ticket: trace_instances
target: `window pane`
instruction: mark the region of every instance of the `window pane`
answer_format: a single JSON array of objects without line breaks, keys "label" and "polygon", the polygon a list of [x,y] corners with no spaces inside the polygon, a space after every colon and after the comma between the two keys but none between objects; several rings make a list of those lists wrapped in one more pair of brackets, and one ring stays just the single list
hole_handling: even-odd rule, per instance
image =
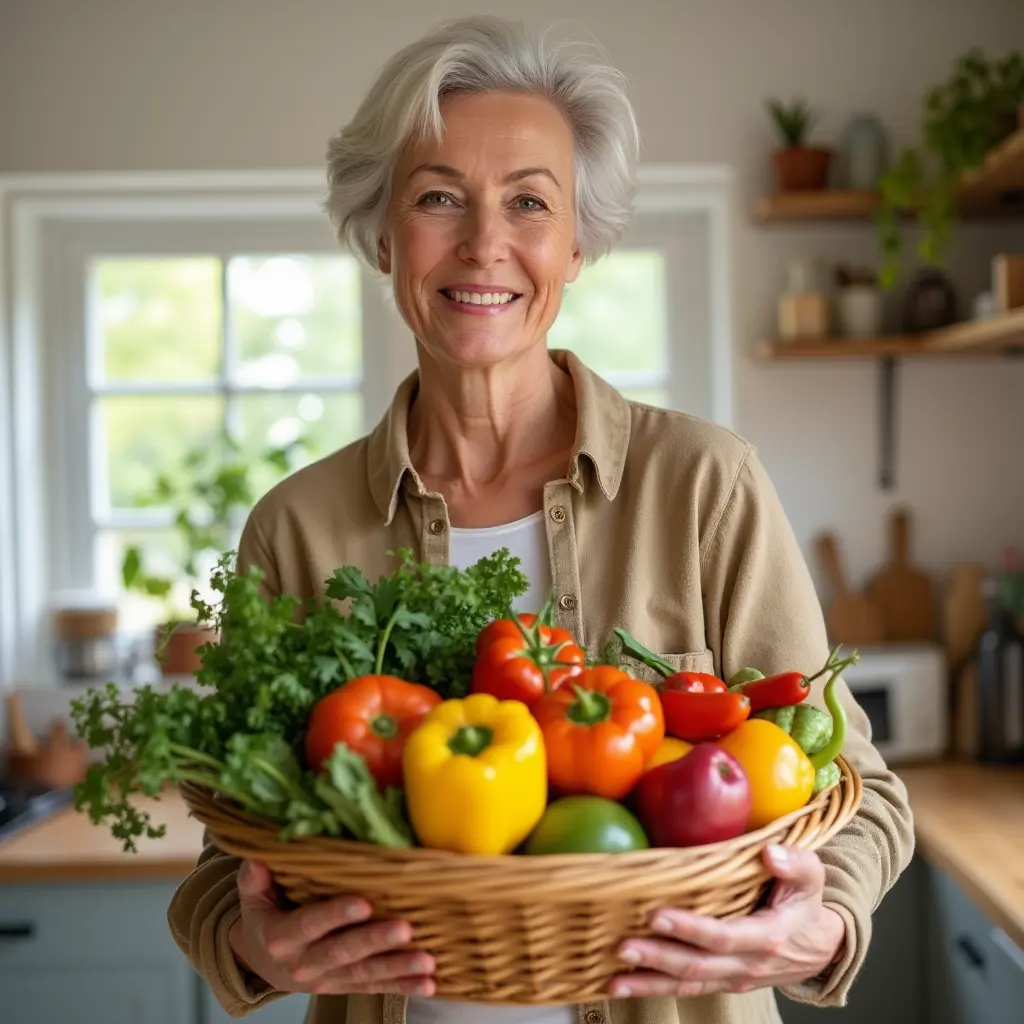
[{"label": "window pane", "polygon": [[236,257],[229,261],[228,274],[232,326],[238,347],[237,381],[244,385],[273,387],[306,376],[360,374],[362,366],[360,277],[355,259],[347,255],[316,256],[299,255],[269,257]]},{"label": "window pane", "polygon": [[[119,624],[127,633],[138,634],[167,619],[171,613],[193,618],[190,606],[190,597],[193,585],[183,574],[184,545],[178,534],[171,530],[159,529],[111,529],[97,532],[95,551],[95,571],[97,581],[102,593],[118,593]],[[174,580],[172,592],[167,599],[150,597],[135,590],[127,591],[123,587],[122,566],[125,550],[130,544],[138,547],[142,557],[142,570],[145,574]],[[211,552],[199,558],[196,587],[205,599],[214,601],[215,597],[209,589],[209,579],[220,553]]]},{"label": "window pane", "polygon": [[612,374],[619,371],[667,372],[667,320],[664,255],[654,250],[623,250],[612,254],[583,269],[576,282],[567,286],[559,315],[549,333],[550,347],[571,349],[598,375]]},{"label": "window pane", "polygon": [[161,473],[179,474],[182,460],[188,450],[198,444],[216,444],[223,428],[223,400],[218,396],[118,396],[98,399],[92,447],[96,493],[94,507],[101,516],[108,508],[129,508],[135,506],[139,495],[150,490]]},{"label": "window pane", "polygon": [[221,370],[221,331],[220,261],[213,257],[192,258],[156,258],[102,259],[93,264],[93,286],[94,308],[92,345],[98,346],[90,362],[106,380],[191,380],[215,377]]},{"label": "window pane", "polygon": [[669,408],[670,405],[667,392],[663,389],[625,388],[619,390],[626,399],[661,408]]},{"label": "window pane", "polygon": [[[237,399],[238,413],[234,420],[244,452],[256,455],[268,449],[284,446],[302,436],[309,438],[313,445],[313,451],[305,454],[295,462],[294,468],[339,449],[362,435],[362,396],[356,393],[268,393],[242,395]],[[255,493],[259,496],[282,477],[280,473],[268,467],[254,468]]]}]

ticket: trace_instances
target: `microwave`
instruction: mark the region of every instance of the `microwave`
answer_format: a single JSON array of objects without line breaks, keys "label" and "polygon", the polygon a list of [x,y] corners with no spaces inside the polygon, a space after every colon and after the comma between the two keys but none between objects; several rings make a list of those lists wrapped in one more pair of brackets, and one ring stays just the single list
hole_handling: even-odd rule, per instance
[{"label": "microwave", "polygon": [[946,656],[942,647],[931,643],[910,644],[891,644],[860,648],[860,661],[844,670],[843,677],[857,702],[870,719],[873,743],[888,764],[942,758],[948,749],[949,715]]}]

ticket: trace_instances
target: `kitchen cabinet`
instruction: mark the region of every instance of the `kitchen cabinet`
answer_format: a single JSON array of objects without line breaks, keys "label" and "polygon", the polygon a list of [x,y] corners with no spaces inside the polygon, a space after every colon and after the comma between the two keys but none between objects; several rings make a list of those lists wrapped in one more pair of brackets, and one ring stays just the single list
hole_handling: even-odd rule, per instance
[{"label": "kitchen cabinet", "polygon": [[0,887],[0,990],[3,994],[3,1024],[57,1024],[74,1021],[78,1024],[196,1024],[196,976],[169,934],[165,916],[174,886],[128,883],[103,885],[17,885]]},{"label": "kitchen cabinet", "polygon": [[948,875],[932,867],[928,872],[925,911],[925,929],[927,940],[928,1024],[1002,1024],[1022,1018],[1024,1003],[1024,952],[976,906]]}]

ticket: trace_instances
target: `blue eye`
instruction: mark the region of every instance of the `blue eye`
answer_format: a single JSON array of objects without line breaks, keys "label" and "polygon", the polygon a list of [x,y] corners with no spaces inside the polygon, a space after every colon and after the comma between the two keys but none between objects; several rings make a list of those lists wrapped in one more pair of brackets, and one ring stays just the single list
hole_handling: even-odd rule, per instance
[{"label": "blue eye", "polygon": [[534,196],[528,195],[517,197],[516,201],[520,208],[532,212],[543,210],[547,208],[545,203],[541,200]]}]

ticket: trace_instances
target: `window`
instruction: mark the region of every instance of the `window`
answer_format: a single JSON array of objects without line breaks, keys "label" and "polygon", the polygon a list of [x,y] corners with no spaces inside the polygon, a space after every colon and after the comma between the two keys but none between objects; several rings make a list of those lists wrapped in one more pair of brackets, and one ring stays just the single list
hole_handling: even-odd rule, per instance
[{"label": "window", "polygon": [[[335,243],[319,207],[319,177],[295,174],[89,180],[77,195],[65,182],[0,182],[0,215],[11,263],[11,316],[0,339],[0,393],[13,404],[11,423],[0,421],[0,554],[15,567],[0,581],[0,675],[26,684],[53,676],[45,628],[51,594],[67,588],[119,589],[122,554],[129,544],[139,545],[157,572],[174,551],[170,512],[138,501],[160,473],[175,473],[186,453],[198,445],[213,451],[230,436],[246,454],[307,436],[314,446],[302,459],[324,455],[372,429],[414,361],[414,347],[383,287]],[[624,243],[568,286],[548,343],[569,349],[629,397],[729,422],[728,312],[725,296],[725,174],[652,171],[642,179],[636,221]],[[121,595],[127,626],[140,630],[156,617],[151,603]],[[262,494],[281,473],[267,469],[258,476],[256,491]],[[227,544],[233,547],[244,516],[238,516]]]},{"label": "window", "polygon": [[[120,590],[119,567],[127,544],[138,546],[151,572],[168,573],[175,540],[162,509],[140,505],[158,477],[180,474],[189,451],[219,448],[225,435],[233,437],[244,454],[253,456],[306,437],[312,444],[291,467],[349,443],[363,432],[361,270],[352,255],[338,253],[210,256],[96,257],[88,268],[86,340],[92,550],[95,582],[105,593]],[[144,626],[152,603],[123,593],[129,625]],[[255,494],[263,493],[285,473],[269,466],[256,472]],[[222,542],[221,549],[233,547],[239,522]],[[187,592],[176,595],[179,602],[187,601]]]}]

